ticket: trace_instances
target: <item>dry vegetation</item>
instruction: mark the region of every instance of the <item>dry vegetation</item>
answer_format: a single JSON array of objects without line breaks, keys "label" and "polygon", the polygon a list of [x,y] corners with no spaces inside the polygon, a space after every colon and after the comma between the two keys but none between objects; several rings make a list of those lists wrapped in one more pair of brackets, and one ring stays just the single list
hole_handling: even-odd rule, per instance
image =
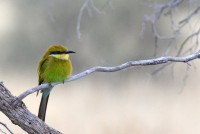
[{"label": "dry vegetation", "polygon": [[[0,6],[5,8],[0,8],[0,17],[2,19],[1,10],[8,13],[7,22],[11,23],[12,27],[8,25],[4,30],[3,35],[0,29],[0,50],[5,50],[0,54],[2,58],[1,62],[0,79],[5,85],[14,95],[18,95],[28,89],[37,85],[36,65],[46,47],[52,43],[59,43],[64,44],[73,50],[77,52],[72,58],[75,74],[91,67],[99,65],[106,66],[110,66],[117,65],[130,60],[139,60],[168,55],[177,56],[184,56],[196,52],[199,48],[199,2],[194,0],[150,1],[134,1],[126,0],[122,2],[121,0],[111,1],[105,6],[106,1],[94,1],[95,6],[104,13],[99,13],[92,5],[84,10],[80,25],[81,40],[77,36],[77,21],[83,1],[74,2],[56,1],[51,0],[44,2],[25,2],[21,3],[15,2],[1,2]],[[47,112],[46,123],[52,127],[64,133],[71,134],[182,134],[196,134],[200,133],[200,106],[199,73],[200,73],[198,60],[185,64],[181,63],[162,66],[135,67],[118,72],[112,73],[97,73],[79,80],[62,85],[56,86],[51,95]],[[40,97],[36,97],[34,94],[25,98],[24,102],[28,108],[32,113],[37,114]],[[25,133],[19,127],[14,125],[1,113],[0,116],[0,122],[5,123],[14,133]],[[4,127],[0,124],[0,130],[6,131]],[[14,22],[8,22],[14,20],[12,15],[17,16]],[[1,30],[5,24],[0,22]]]}]

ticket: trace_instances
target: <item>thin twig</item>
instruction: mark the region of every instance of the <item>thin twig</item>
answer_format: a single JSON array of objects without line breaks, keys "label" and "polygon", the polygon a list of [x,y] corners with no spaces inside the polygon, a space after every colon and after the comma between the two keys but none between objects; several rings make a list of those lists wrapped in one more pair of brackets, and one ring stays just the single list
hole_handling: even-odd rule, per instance
[{"label": "thin twig", "polygon": [[94,0],[90,0],[90,4],[93,10],[97,12],[99,14],[101,14],[106,13],[102,11],[96,7],[93,1]]},{"label": "thin twig", "polygon": [[[84,12],[86,8],[93,9],[96,13],[101,14],[102,14],[106,13],[96,7],[93,0],[86,0],[81,7],[79,13],[77,22],[77,26],[76,27],[78,39],[82,38],[81,37],[80,27],[81,25],[81,20]],[[110,4],[110,1],[106,2],[109,4]]]},{"label": "thin twig", "polygon": [[200,27],[197,32],[193,33],[186,38],[181,45],[181,46],[176,56],[180,56],[181,53],[183,49],[185,44],[192,38],[195,36],[198,36],[200,32]]},{"label": "thin twig", "polygon": [[[192,34],[185,39],[181,45],[181,46],[178,51],[176,55],[176,57],[180,56],[185,44],[192,38],[195,36],[197,36],[197,38],[200,33],[200,29],[199,27],[198,31]],[[166,64],[160,67],[152,72],[152,75],[154,75],[159,72],[166,67],[170,65],[171,65],[171,63],[167,63],[169,64]],[[185,52],[182,54],[186,54],[191,48],[188,48],[190,49]]]},{"label": "thin twig", "polygon": [[88,5],[88,2],[91,0],[86,0],[80,9],[79,16],[78,14],[77,28],[76,27],[77,31],[77,35],[80,40],[81,37],[80,27],[81,23],[81,19],[83,15],[84,10],[85,10]]},{"label": "thin twig", "polygon": [[0,124],[6,128],[9,132],[10,134],[14,134],[7,126],[7,125],[1,122],[0,123]]},{"label": "thin twig", "polygon": [[200,9],[200,6],[199,6],[191,13],[189,14],[191,15],[189,15],[184,19],[179,22],[179,24],[187,23],[195,14],[197,14]]},{"label": "thin twig", "polygon": [[6,134],[6,132],[4,132],[4,131],[0,129],[0,131],[2,134]]},{"label": "thin twig", "polygon": [[[169,63],[174,62],[182,62],[186,63],[192,60],[196,59],[200,57],[200,51],[197,52],[192,54],[184,57],[178,57],[168,56],[151,59],[147,60],[131,61],[125,63],[118,66],[110,67],[103,67],[99,66],[91,68],[78,74],[72,76],[65,80],[65,82],[73,81],[79,79],[95,72],[113,72],[125,69],[129,67],[136,66],[142,66],[153,65]],[[55,83],[50,83],[52,84],[46,83],[42,84],[33,88],[29,89],[20,95],[19,95],[17,100],[13,103],[13,105],[17,105],[20,101],[30,94],[31,94],[37,91],[42,90],[43,90],[50,87],[51,86],[55,87],[54,86],[62,83],[63,82],[59,82]]]},{"label": "thin twig", "polygon": [[[181,4],[183,3],[183,0],[172,0],[168,2],[163,4],[155,4],[154,6],[155,8],[153,13],[151,16],[147,16],[143,17],[145,18],[143,22],[141,33],[144,33],[145,29],[145,25],[146,25],[148,21],[151,24],[152,28],[152,32],[154,36],[155,46],[155,51],[159,45],[157,42],[163,40],[169,41],[168,45],[163,55],[163,56],[168,55],[171,51],[173,46],[176,47],[176,46],[175,42],[178,37],[180,37],[181,33],[182,33],[183,29],[189,22],[193,17],[195,15],[199,12],[200,8],[200,6],[199,6],[186,17],[182,20],[177,22],[175,18],[176,18],[175,13],[175,8],[176,8]],[[171,22],[172,34],[167,36],[159,33],[159,29],[157,28],[162,16],[165,16],[168,15]],[[195,47],[191,47],[194,53],[195,51],[195,50],[198,46],[198,42],[199,30],[196,31],[198,32],[194,32],[192,33],[187,37],[186,38],[180,46],[179,44],[178,50],[176,56],[181,56],[183,52],[182,51],[184,50],[187,43],[191,38],[196,37],[196,42],[197,40]],[[165,64],[154,71],[152,74],[156,74],[167,66],[168,66],[172,63],[167,63],[169,64]],[[156,54],[154,51],[154,55]]]}]

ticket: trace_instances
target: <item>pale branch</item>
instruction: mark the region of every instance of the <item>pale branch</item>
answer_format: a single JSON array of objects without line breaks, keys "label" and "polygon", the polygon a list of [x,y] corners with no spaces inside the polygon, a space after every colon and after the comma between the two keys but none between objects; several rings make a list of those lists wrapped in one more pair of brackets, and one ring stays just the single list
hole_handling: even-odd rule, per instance
[{"label": "pale branch", "polygon": [[76,31],[77,29],[77,35],[80,40],[81,36],[80,27],[81,23],[81,19],[83,15],[84,10],[85,10],[88,5],[88,2],[91,0],[86,0],[80,9],[80,11],[78,17]]},{"label": "pale branch", "polygon": [[183,49],[185,44],[192,38],[195,36],[198,36],[200,33],[200,28],[196,31],[198,32],[195,32],[188,36],[183,42],[180,46],[180,48],[176,56],[180,56],[181,53]]},{"label": "pale branch", "polygon": [[[183,50],[184,47],[188,41],[192,38],[196,36],[198,37],[200,33],[200,28],[196,31],[198,32],[195,32],[187,37],[180,46],[180,47],[176,55],[176,57],[180,56],[181,54],[181,52],[183,56],[184,54],[188,53],[188,50],[189,52],[191,48],[190,48],[186,51],[183,53],[182,52]],[[152,75],[154,75],[159,72],[166,67],[170,65],[171,65],[171,63],[167,63],[169,64],[166,64],[160,67],[152,72]],[[195,46],[197,50],[197,45],[195,45]]]},{"label": "pale branch", "polygon": [[[154,56],[157,57],[157,50],[159,45],[158,42],[165,42],[159,44],[165,44],[166,41],[167,45],[167,46],[163,55],[161,56],[169,55],[174,52],[172,48],[178,48],[177,53],[175,56],[177,57],[183,55],[183,51],[186,47],[186,44],[188,44],[188,41],[194,37],[196,37],[196,45],[193,46],[189,48],[189,51],[188,50],[186,50],[187,52],[191,51],[192,49],[192,52],[195,52],[199,45],[199,30],[198,30],[195,32],[190,33],[183,42],[182,44],[177,47],[176,44],[176,40],[184,31],[184,27],[186,27],[194,16],[198,14],[200,10],[200,6],[193,5],[196,7],[196,8],[180,21],[177,21],[176,12],[178,10],[174,10],[180,5],[184,3],[184,0],[170,0],[169,2],[161,4],[157,4],[157,3],[153,5],[154,9],[154,12],[149,16],[145,15],[144,18],[144,22],[143,20],[140,36],[143,35],[144,32],[147,24],[150,24],[152,31],[154,40],[155,48],[154,52]],[[159,24],[162,23],[162,17],[169,17],[171,24],[169,24],[171,28],[171,34],[167,35],[160,34],[159,31]],[[152,74],[155,74],[163,69],[167,66],[171,64],[172,63],[169,63],[162,66],[155,70]],[[186,53],[189,54],[191,53]]]},{"label": "pale branch", "polygon": [[10,134],[14,134],[7,126],[7,125],[1,122],[0,123],[1,125],[5,127]]},{"label": "pale branch", "polygon": [[[186,63],[190,61],[195,59],[200,58],[200,51],[197,52],[192,54],[184,57],[178,57],[168,56],[151,59],[147,60],[131,61],[125,63],[118,66],[110,67],[103,67],[99,66],[91,68],[78,74],[72,76],[65,80],[65,82],[73,81],[79,79],[88,75],[95,72],[113,72],[125,69],[129,67],[136,66],[141,66],[154,65],[167,63],[176,62],[182,62]],[[48,84],[50,83],[45,83],[27,90],[28,91],[23,92],[22,94],[18,96],[18,98],[13,104],[13,105],[17,105],[20,101],[30,94],[31,94],[37,91],[42,90],[43,90],[50,87],[50,86],[54,86],[60,84],[62,84],[62,82],[56,82],[58,83],[54,83]]]},{"label": "pale branch", "polygon": [[155,75],[156,74],[162,70],[166,67],[172,64],[172,62],[171,62],[167,64],[165,64],[152,72],[151,75]]},{"label": "pale branch", "polygon": [[142,31],[141,29],[140,36],[142,32],[143,34],[144,32],[145,26],[145,22],[150,22],[151,26],[152,24],[152,30],[155,38],[156,37],[158,39],[163,40],[167,40],[176,38],[180,30],[180,28],[175,28],[175,26],[173,26],[173,34],[168,36],[160,35],[156,27],[160,18],[164,13],[162,13],[166,10],[170,17],[171,21],[172,24],[175,25],[175,22],[174,17],[172,11],[174,9],[180,5],[183,1],[184,0],[171,0],[170,2],[163,4],[156,4],[155,7],[154,13],[150,16],[146,16],[144,17],[144,21],[142,27]]},{"label": "pale branch", "polygon": [[103,14],[106,13],[102,11],[96,7],[93,0],[90,0],[90,4],[93,10],[99,14]]},{"label": "pale branch", "polygon": [[184,19],[179,22],[179,24],[187,23],[193,16],[199,12],[200,8],[200,6],[197,7],[197,8]]},{"label": "pale branch", "polygon": [[[145,16],[144,19],[142,26],[142,28],[140,34],[141,36],[144,32],[146,23],[149,22],[152,26],[152,31],[156,40],[172,40],[176,39],[180,34],[180,33],[183,28],[191,19],[191,18],[199,12],[200,8],[199,6],[192,12],[186,17],[182,20],[178,22],[177,22],[173,19],[175,18],[173,10],[178,7],[182,2],[183,4],[183,0],[171,0],[170,2],[162,4],[155,4],[155,8],[154,13],[150,16]],[[172,31],[173,31],[172,35],[165,36],[160,34],[159,33],[158,29],[156,28],[158,24],[160,19],[162,15],[169,15],[170,21],[171,19],[171,23]],[[165,10],[168,13],[164,13]],[[157,43],[156,41],[154,42]],[[171,46],[170,44],[169,46]]]},{"label": "pale branch", "polygon": [[172,11],[171,10],[175,8],[180,5],[183,1],[184,0],[171,0],[170,2],[163,4],[156,4],[157,10],[155,12],[155,19],[158,20],[162,14],[163,14],[164,10],[168,10],[168,13]]},{"label": "pale branch", "polygon": [[77,21],[76,31],[77,33],[78,39],[81,39],[81,34],[80,29],[81,25],[81,21],[83,14],[86,9],[86,8],[93,9],[96,13],[100,14],[104,14],[104,12],[97,8],[95,5],[93,0],[85,0],[85,1],[81,7],[79,13]]},{"label": "pale branch", "polygon": [[13,103],[17,98],[13,96],[5,86],[4,87],[2,83],[0,83],[0,111],[4,113],[12,122],[13,124],[17,125],[23,129],[25,131],[30,134],[60,134],[60,132],[52,128],[51,128],[36,116],[29,111],[23,103],[19,103],[22,105],[15,106],[14,108]]},{"label": "pale branch", "polygon": [[0,132],[3,134],[7,134],[2,130],[0,128]]}]

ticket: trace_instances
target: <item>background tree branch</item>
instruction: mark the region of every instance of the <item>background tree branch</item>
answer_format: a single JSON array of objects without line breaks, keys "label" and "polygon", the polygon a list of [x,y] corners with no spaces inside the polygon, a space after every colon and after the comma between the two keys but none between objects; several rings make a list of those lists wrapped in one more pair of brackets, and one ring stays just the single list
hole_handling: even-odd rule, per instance
[{"label": "background tree branch", "polygon": [[[190,7],[194,4],[195,5],[195,2],[192,2],[188,0],[184,1],[185,0],[170,0],[170,1],[162,3],[156,3],[152,6],[154,10],[151,15],[145,15],[144,20],[142,26],[141,34],[139,35],[143,36],[143,34],[147,28],[146,27],[147,24],[150,24],[152,31],[153,36],[155,45],[154,56],[157,57],[158,55],[158,47],[161,46],[165,49],[163,53],[160,54],[164,56],[167,55],[172,55],[172,53],[177,53],[174,55],[178,56],[182,56],[186,54],[190,54],[193,53],[198,50],[199,44],[199,32],[200,28],[199,25],[194,26],[194,27],[193,31],[190,27],[188,34],[183,40],[181,44],[177,44],[177,41],[179,37],[184,35],[184,31],[187,27],[191,25],[192,19],[194,20],[195,16],[196,18],[200,9],[200,6],[198,5],[194,6],[188,14],[183,17],[183,18],[179,19],[181,11],[177,11],[177,10],[182,8],[178,8],[185,4]],[[168,21],[170,22],[165,25],[170,28],[164,30],[167,31],[161,34],[162,28],[159,27],[163,20]],[[157,68],[152,74],[155,74],[159,72],[163,69],[171,64],[166,64],[162,66]],[[191,40],[195,38],[196,38],[196,42],[194,43],[190,43],[189,45],[189,41],[193,41]],[[163,44],[167,44],[167,47],[164,47]]]},{"label": "background tree branch", "polygon": [[[7,125],[1,122],[0,123],[1,125],[5,127],[10,134],[14,134],[7,126]],[[1,130],[1,128],[0,131],[2,131],[2,133],[4,133],[7,134]]]}]

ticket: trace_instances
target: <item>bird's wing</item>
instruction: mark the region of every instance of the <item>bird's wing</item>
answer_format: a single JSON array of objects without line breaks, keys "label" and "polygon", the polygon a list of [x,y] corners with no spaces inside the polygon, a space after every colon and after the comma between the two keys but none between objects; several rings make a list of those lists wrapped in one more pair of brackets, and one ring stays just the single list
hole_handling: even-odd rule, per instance
[{"label": "bird's wing", "polygon": [[39,81],[39,85],[43,82],[44,82],[43,74],[45,71],[49,62],[49,58],[44,58],[46,59],[41,60],[38,67]]}]

